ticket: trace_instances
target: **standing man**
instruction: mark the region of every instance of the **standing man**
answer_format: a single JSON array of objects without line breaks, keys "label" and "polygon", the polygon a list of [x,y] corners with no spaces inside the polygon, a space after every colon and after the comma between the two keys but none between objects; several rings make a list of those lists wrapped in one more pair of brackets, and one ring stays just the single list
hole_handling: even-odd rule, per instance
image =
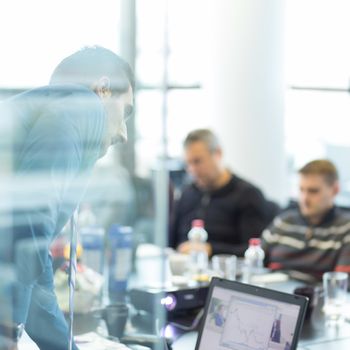
[{"label": "standing man", "polygon": [[298,208],[289,209],[276,218],[270,227],[262,233],[263,247],[266,253],[266,264],[272,269],[278,269],[295,270],[308,273],[320,280],[323,273],[331,270],[350,272],[350,211],[344,211],[337,207],[334,202],[339,190],[338,174],[334,164],[327,160],[320,159],[309,162],[299,170],[299,193]]},{"label": "standing man", "polygon": [[0,302],[0,335],[16,338],[22,326],[40,349],[61,350],[68,350],[68,329],[63,314],[59,309],[54,291],[52,265],[49,248],[53,240],[61,231],[77,207],[85,191],[89,175],[96,161],[105,154],[109,146],[127,140],[125,120],[133,111],[133,100],[134,80],[132,71],[127,63],[111,51],[101,47],[87,47],[64,59],[56,68],[51,78],[50,85],[22,93],[2,103],[1,107],[1,118],[7,118],[12,124],[12,148],[1,150],[2,153],[11,152],[12,166],[11,189],[10,194],[11,226],[1,227],[0,248],[0,264],[4,266],[12,266],[14,274],[10,291],[1,289]]},{"label": "standing man", "polygon": [[185,253],[189,252],[191,245],[187,240],[187,235],[191,227],[192,219],[203,219],[208,233],[208,239],[207,250],[209,254],[228,253],[242,256],[248,245],[249,238],[258,237],[271,220],[273,215],[268,209],[268,204],[260,190],[248,182],[234,174],[223,165],[223,153],[217,137],[209,129],[198,129],[189,133],[184,142],[185,159],[188,172],[193,178],[193,182],[183,190],[181,197],[175,206],[171,226],[170,245]]}]

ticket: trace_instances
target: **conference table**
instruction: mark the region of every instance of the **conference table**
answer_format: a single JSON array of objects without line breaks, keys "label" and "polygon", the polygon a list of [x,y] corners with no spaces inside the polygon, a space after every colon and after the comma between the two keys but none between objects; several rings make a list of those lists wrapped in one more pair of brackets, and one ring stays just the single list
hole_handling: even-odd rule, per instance
[{"label": "conference table", "polygon": [[[310,317],[306,318],[304,322],[298,344],[298,349],[303,350],[350,350],[350,292],[348,296],[349,310],[347,313],[348,319],[339,327],[330,327],[326,325],[324,314],[322,310],[324,302],[322,293],[319,293],[317,300]],[[270,276],[262,283],[257,283],[257,285],[261,285],[266,288],[274,289],[283,292],[292,293],[297,287],[312,286],[320,287],[320,282],[312,280],[311,276],[295,271],[284,271],[288,278],[282,279],[275,278],[279,273],[283,275],[283,272],[271,272],[267,270],[265,275]],[[198,334],[198,326],[195,330],[185,331],[178,329],[172,332],[171,341],[171,346],[173,350],[194,350]],[[188,325],[190,320],[186,319],[184,323]]]},{"label": "conference table", "polygon": [[[304,322],[298,344],[298,349],[303,350],[350,350],[350,319],[345,321],[340,327],[330,326],[326,324],[322,309],[323,307],[323,297],[322,293],[318,293],[317,300],[311,314]],[[196,331],[186,332],[175,339],[172,345],[172,350],[194,350],[198,334],[197,330]],[[305,282],[289,279],[288,281],[272,283],[266,283],[264,287],[290,293],[297,287],[305,286]],[[350,302],[350,293],[349,295],[349,304]]]}]

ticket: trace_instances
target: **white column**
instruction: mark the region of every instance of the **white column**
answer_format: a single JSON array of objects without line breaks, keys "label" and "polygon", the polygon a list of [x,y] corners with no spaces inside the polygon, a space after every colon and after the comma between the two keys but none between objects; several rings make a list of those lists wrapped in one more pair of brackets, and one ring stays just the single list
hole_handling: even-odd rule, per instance
[{"label": "white column", "polygon": [[284,0],[207,0],[208,19],[207,24],[207,50],[204,58],[207,64],[207,70],[204,85],[207,96],[206,100],[210,121],[210,126],[219,136],[223,145],[226,163],[233,171],[258,185],[268,197],[281,203],[285,201],[287,192],[286,165],[284,146],[284,120],[283,99],[284,95],[283,62],[284,8]]}]

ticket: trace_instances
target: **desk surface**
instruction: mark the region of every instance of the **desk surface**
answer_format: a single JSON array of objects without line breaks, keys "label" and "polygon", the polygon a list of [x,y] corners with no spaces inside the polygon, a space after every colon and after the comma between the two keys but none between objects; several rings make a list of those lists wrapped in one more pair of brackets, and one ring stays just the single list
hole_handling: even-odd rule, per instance
[{"label": "desk surface", "polygon": [[[325,326],[324,317],[322,311],[323,300],[321,296],[309,320],[305,320],[300,339],[298,345],[298,349],[303,350],[350,350],[350,322],[345,322],[340,328],[331,328]],[[194,331],[183,334],[173,344],[173,350],[194,350],[198,333]],[[291,293],[296,287],[305,284],[300,282],[291,280],[281,283],[272,283],[265,286],[265,287]]]}]

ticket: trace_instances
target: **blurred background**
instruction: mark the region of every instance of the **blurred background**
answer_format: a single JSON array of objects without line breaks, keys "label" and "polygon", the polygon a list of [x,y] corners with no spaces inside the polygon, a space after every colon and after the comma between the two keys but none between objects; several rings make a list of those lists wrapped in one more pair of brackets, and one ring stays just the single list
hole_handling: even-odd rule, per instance
[{"label": "blurred background", "polygon": [[[95,218],[89,221],[102,226],[107,233],[113,223],[132,227],[134,247],[141,243],[152,243],[163,248],[167,244],[167,231],[170,197],[177,198],[183,185],[187,180],[182,157],[182,140],[191,129],[207,127],[213,129],[222,141],[226,163],[232,170],[260,187],[267,196],[283,206],[296,196],[296,170],[310,160],[321,157],[331,158],[338,167],[341,177],[341,193],[337,200],[342,205],[350,205],[350,47],[348,43],[350,3],[346,0],[120,0],[30,1],[12,0],[0,4],[0,28],[2,48],[0,71],[0,100],[27,89],[47,84],[52,70],[62,58],[84,46],[97,44],[109,48],[124,57],[134,69],[136,77],[135,114],[128,122],[128,143],[112,150],[98,163],[84,202]],[[5,135],[7,126],[3,124],[0,128]]]}]

